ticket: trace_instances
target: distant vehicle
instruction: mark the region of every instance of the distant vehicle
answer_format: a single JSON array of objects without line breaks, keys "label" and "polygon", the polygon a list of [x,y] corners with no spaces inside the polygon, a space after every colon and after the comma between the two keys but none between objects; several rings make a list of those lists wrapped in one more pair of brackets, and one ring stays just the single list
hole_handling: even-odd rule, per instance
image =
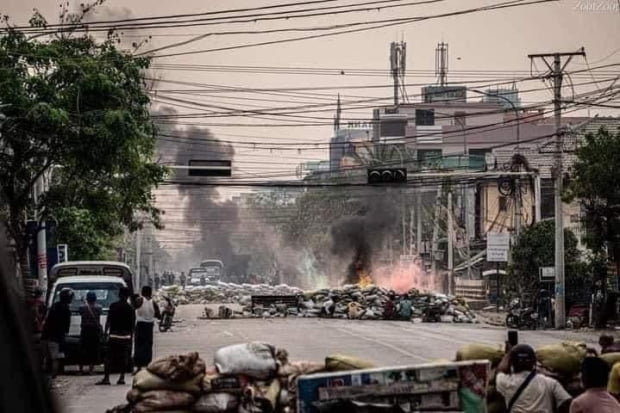
[{"label": "distant vehicle", "polygon": [[210,278],[215,278],[217,281],[221,280],[224,274],[224,265],[221,260],[213,259],[208,259],[201,262],[200,266],[206,270]]},{"label": "distant vehicle", "polygon": [[70,304],[71,318],[70,330],[66,338],[65,355],[64,365],[71,365],[79,363],[80,349],[79,344],[81,328],[81,319],[78,308],[86,302],[86,294],[91,291],[95,293],[97,297],[97,303],[102,307],[103,313],[100,319],[101,327],[105,326],[110,305],[118,300],[120,288],[127,285],[125,281],[120,277],[107,275],[80,275],[78,276],[63,276],[56,281],[49,293],[48,300],[48,307],[59,300],[60,291],[64,288],[70,288],[74,293],[74,297],[72,303]]},{"label": "distant vehicle", "polygon": [[197,268],[193,268],[189,270],[188,276],[188,280],[187,284],[191,286],[195,286],[204,285],[209,282],[213,282],[213,280],[209,279],[209,275],[205,268],[199,267]]}]

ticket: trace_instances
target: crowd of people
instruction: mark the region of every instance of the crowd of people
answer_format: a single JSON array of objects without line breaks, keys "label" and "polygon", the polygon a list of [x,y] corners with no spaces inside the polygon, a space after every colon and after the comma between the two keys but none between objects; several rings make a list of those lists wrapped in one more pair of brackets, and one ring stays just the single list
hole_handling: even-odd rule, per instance
[{"label": "crowd of people", "polygon": [[[104,377],[97,385],[109,385],[111,373],[120,373],[117,384],[124,384],[126,373],[146,367],[153,359],[153,337],[155,322],[162,318],[162,312],[153,298],[153,289],[149,286],[144,286],[139,294],[132,295],[128,287],[122,287],[118,293],[118,300],[110,305],[105,325],[101,325],[102,308],[97,302],[96,292],[89,291],[79,309],[80,321],[79,352],[78,356],[79,374],[93,374],[95,365],[104,364]],[[33,297],[28,303],[33,322],[32,328],[38,354],[39,360],[50,377],[54,378],[58,375],[65,356],[65,346],[71,323],[71,304],[74,299],[74,292],[67,288],[60,291],[58,300],[47,310],[41,289],[35,290]],[[105,345],[106,352],[102,358],[102,350]]]}]

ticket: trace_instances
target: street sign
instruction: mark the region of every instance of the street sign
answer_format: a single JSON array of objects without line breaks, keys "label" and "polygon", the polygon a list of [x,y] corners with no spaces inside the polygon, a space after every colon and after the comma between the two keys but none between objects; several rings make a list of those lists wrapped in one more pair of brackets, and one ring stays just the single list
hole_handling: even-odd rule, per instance
[{"label": "street sign", "polygon": [[540,281],[543,282],[554,282],[555,280],[555,268],[553,267],[540,267],[539,270]]},{"label": "street sign", "polygon": [[66,244],[59,244],[58,246],[57,244],[57,249],[58,263],[68,262],[68,245]]},{"label": "street sign", "polygon": [[500,233],[489,232],[487,235],[487,262],[508,262],[508,254],[510,246],[510,234],[506,233]]}]

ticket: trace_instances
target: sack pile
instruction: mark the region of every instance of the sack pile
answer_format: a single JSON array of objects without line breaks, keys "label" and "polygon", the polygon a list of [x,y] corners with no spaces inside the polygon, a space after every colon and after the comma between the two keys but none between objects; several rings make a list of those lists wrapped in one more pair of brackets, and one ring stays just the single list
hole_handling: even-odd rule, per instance
[{"label": "sack pile", "polygon": [[264,413],[296,411],[296,381],[299,376],[328,371],[343,371],[375,367],[374,363],[354,357],[342,355],[333,355],[326,358],[324,363],[305,361],[290,362],[286,351],[265,343],[251,342],[222,347],[214,354],[214,366],[208,369],[196,353],[164,357],[153,362],[134,377],[132,389],[127,394],[127,403],[107,411],[115,413],[128,413],[159,412],[163,411],[221,413],[231,412],[242,413]]},{"label": "sack pile", "polygon": [[[372,285],[365,287],[354,285],[348,285],[338,288],[304,292],[298,288],[285,285],[272,286],[264,284],[239,284],[218,282],[218,284],[197,287],[189,286],[183,289],[179,286],[162,287],[158,294],[164,294],[176,300],[180,304],[237,304],[243,306],[241,311],[234,312],[229,307],[221,306],[217,312],[205,307],[205,318],[223,318],[278,317],[295,316],[309,318],[319,317],[324,304],[333,297],[337,297],[334,318],[348,319],[377,320],[383,319],[383,309],[390,293],[388,289]],[[413,318],[422,318],[426,310],[432,307],[440,310],[441,322],[478,323],[478,318],[463,299],[438,293],[423,293],[416,289],[411,289],[408,293],[413,305]],[[302,297],[298,305],[290,306],[275,304],[266,307],[258,306],[251,308],[251,295],[294,295]]]}]

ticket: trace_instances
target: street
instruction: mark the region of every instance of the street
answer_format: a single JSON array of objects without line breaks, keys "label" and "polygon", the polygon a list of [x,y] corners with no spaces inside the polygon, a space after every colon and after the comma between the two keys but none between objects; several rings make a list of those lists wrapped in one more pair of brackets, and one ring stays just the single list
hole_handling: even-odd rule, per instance
[{"label": "street", "polygon": [[[506,329],[480,324],[416,324],[403,322],[336,320],[295,318],[281,319],[254,319],[204,320],[198,319],[204,306],[196,305],[178,307],[178,321],[171,332],[155,334],[155,357],[184,352],[197,351],[209,363],[217,349],[226,345],[250,341],[263,341],[288,350],[291,360],[305,360],[322,361],[326,355],[337,353],[352,355],[372,360],[379,365],[395,365],[418,364],[440,359],[453,359],[456,351],[462,345],[473,342],[498,345],[506,339]],[[62,413],[101,412],[123,402],[130,385],[101,387],[94,385],[99,376],[74,376],[69,368],[69,375],[60,378],[57,393]],[[535,346],[566,340],[580,340],[594,346],[598,338],[592,333],[565,331],[522,331],[520,335],[520,341]]]}]

